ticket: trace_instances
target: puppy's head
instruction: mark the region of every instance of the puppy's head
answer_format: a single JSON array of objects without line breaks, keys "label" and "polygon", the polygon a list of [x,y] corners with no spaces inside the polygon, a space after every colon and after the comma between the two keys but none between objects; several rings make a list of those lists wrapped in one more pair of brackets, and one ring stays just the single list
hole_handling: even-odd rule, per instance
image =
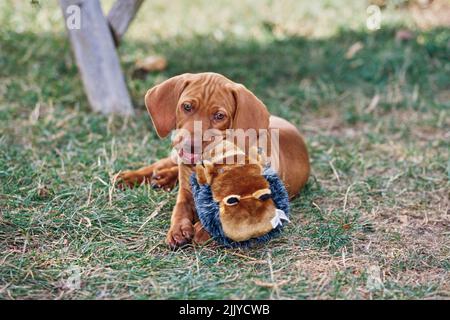
[{"label": "puppy's head", "polygon": [[214,136],[223,136],[225,129],[267,129],[269,124],[269,114],[264,104],[252,93],[242,85],[235,83],[223,76],[215,73],[200,73],[198,74],[183,74],[169,79],[149,90],[144,98],[146,106],[158,135],[162,138],[166,137],[173,129],[178,129],[173,137],[173,144],[178,151],[182,159],[190,163],[198,162],[203,149],[214,140]]}]

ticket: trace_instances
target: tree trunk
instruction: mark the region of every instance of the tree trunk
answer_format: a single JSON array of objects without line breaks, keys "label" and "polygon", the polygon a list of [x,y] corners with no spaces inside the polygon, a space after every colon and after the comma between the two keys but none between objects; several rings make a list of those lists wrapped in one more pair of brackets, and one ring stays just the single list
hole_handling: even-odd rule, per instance
[{"label": "tree trunk", "polygon": [[131,101],[121,69],[117,53],[114,45],[114,41],[98,0],[60,0],[60,4],[64,14],[66,26],[76,61],[89,102],[93,110],[106,114],[115,113],[126,115],[133,115],[133,109]]},{"label": "tree trunk", "polygon": [[118,46],[130,23],[132,21],[144,0],[117,0],[109,12],[107,18],[109,24],[111,29],[116,46]]}]

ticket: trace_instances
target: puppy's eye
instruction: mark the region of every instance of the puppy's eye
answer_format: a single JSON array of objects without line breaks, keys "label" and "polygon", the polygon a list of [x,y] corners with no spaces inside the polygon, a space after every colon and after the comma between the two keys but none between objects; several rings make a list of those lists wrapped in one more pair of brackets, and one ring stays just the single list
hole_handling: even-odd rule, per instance
[{"label": "puppy's eye", "polygon": [[182,107],[186,112],[191,112],[193,108],[192,105],[193,104],[188,103],[184,103],[183,102]]},{"label": "puppy's eye", "polygon": [[223,120],[226,116],[224,113],[220,112],[216,112],[213,117],[214,117],[214,120],[219,121]]}]

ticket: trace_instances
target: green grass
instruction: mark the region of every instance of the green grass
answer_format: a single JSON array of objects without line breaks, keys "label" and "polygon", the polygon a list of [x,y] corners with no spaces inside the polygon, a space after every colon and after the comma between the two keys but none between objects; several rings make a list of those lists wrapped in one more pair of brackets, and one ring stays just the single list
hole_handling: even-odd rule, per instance
[{"label": "green grass", "polygon": [[[364,29],[366,4],[361,1],[322,1],[316,6],[289,1],[283,6],[269,1],[193,2],[191,7],[180,1],[167,6],[163,1],[146,1],[119,51],[137,113],[133,119],[93,114],[89,109],[66,37],[59,8],[42,1],[40,8],[10,0],[0,4],[0,233],[0,299],[86,299],[246,298],[327,299],[402,299],[450,297],[449,169],[450,125],[450,28],[436,26],[427,30],[419,29],[405,7],[385,9],[382,28],[374,33]],[[121,192],[112,188],[111,177],[118,171],[147,164],[169,153],[169,142],[157,139],[143,105],[144,92],[154,84],[176,74],[203,71],[218,72],[246,85],[266,103],[272,113],[291,119],[301,129],[307,141],[312,163],[312,176],[306,188],[292,204],[293,222],[280,237],[263,246],[248,250],[227,250],[214,244],[171,251],[163,244],[177,190],[167,193],[144,187]],[[145,79],[132,78],[135,59],[154,53],[165,55],[170,64],[165,71],[148,75]],[[375,289],[367,285],[370,267],[379,267],[382,286]],[[82,287],[72,290],[66,286],[73,267],[79,269]],[[413,40],[400,42],[395,39],[396,30],[406,27],[414,32]],[[350,59],[344,58],[348,48],[358,40],[365,46]],[[161,212],[144,225],[148,217],[162,202]],[[373,108],[368,107],[376,94],[380,102]]]}]

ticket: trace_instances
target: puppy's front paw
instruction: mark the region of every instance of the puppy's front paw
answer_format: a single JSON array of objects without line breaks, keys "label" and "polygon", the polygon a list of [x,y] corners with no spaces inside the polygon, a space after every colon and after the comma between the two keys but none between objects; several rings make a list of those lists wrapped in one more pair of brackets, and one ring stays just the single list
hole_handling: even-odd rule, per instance
[{"label": "puppy's front paw", "polygon": [[192,239],[194,235],[194,227],[192,223],[189,219],[184,219],[174,224],[170,227],[166,239],[166,243],[172,248],[177,248],[185,245],[189,243]]},{"label": "puppy's front paw", "polygon": [[193,243],[200,245],[202,245],[204,244],[211,238],[209,234],[204,228],[200,221],[199,221],[195,223],[194,228],[194,234]]}]

